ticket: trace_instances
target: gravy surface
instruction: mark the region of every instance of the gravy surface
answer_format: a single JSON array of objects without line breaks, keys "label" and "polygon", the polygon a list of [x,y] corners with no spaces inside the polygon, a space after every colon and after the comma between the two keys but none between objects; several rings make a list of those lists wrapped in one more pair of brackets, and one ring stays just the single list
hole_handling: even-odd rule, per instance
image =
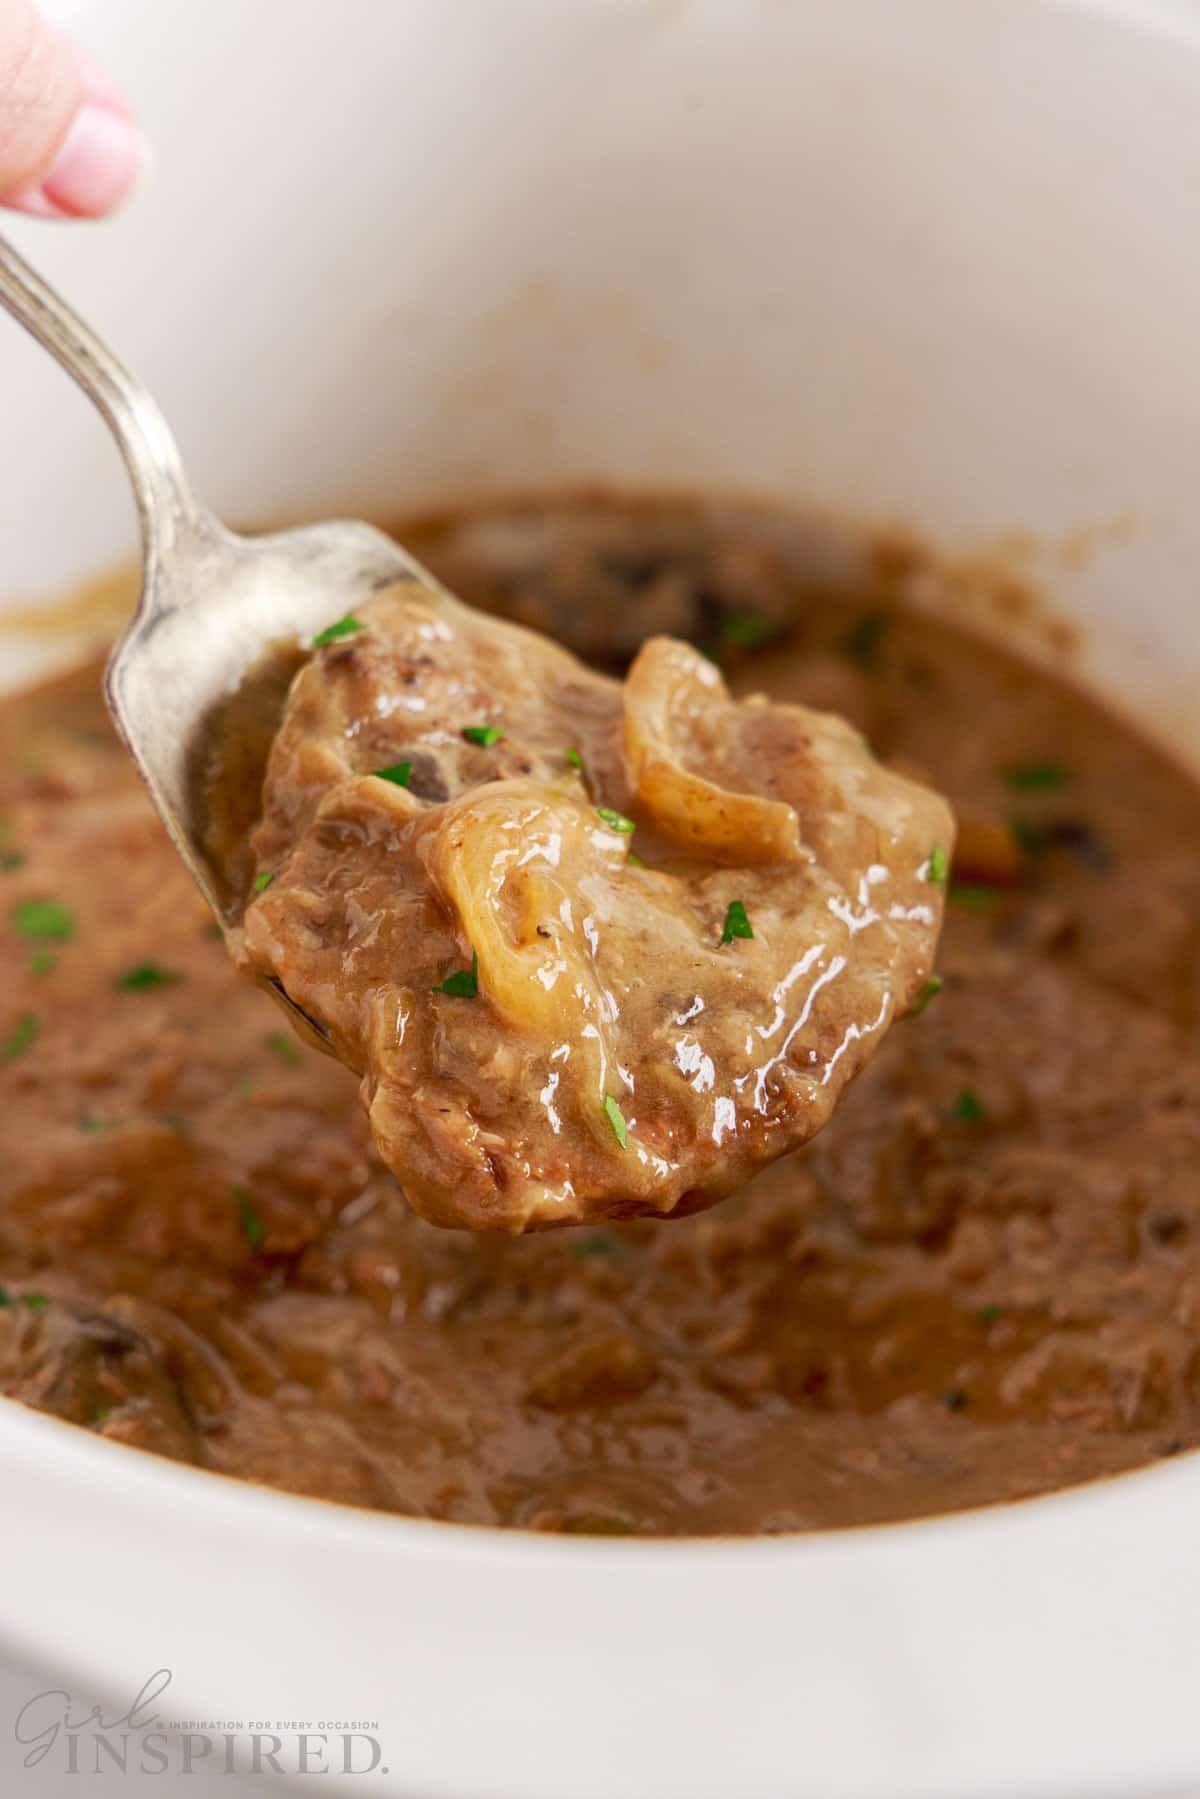
[{"label": "gravy surface", "polygon": [[572,1532],[673,1534],[778,1532],[917,1515],[1047,1490],[1179,1452],[1200,1443],[1200,796],[1190,780],[1082,695],[938,624],[891,610],[878,595],[807,594],[746,553],[733,523],[700,552],[697,516],[548,511],[440,526],[414,547],[463,596],[553,627],[576,648],[619,662],[645,631],[667,629],[719,648],[735,688],[842,711],[890,763],[947,791],[961,822],[935,1000],[895,1032],[819,1138],[708,1215],[511,1240],[437,1230],[413,1215],[371,1148],[349,1074],[296,1042],[269,1000],[237,976],[107,725],[94,667],[0,705],[0,945],[5,977],[0,1023],[0,1384],[8,1395],[130,1444],[281,1487],[408,1514]]}]

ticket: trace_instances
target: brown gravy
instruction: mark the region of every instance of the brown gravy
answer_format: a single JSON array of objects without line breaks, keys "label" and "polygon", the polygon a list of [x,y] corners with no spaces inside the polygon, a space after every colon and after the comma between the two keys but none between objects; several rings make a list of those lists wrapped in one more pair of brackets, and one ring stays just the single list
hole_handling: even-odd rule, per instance
[{"label": "brown gravy", "polygon": [[708,584],[659,581],[660,531],[616,521],[628,542],[523,570],[516,549],[490,579],[472,538],[445,527],[417,548],[463,594],[626,654],[639,628],[678,630],[717,639],[735,686],[843,711],[888,761],[934,780],[959,808],[961,836],[934,1003],[895,1032],[820,1138],[709,1215],[511,1241],[436,1230],[414,1216],[372,1154],[350,1075],[295,1043],[268,1000],[235,975],[106,722],[94,667],[0,705],[1,1078],[0,1383],[7,1394],[109,1437],[268,1484],[408,1514],[563,1531],[660,1534],[773,1532],[906,1517],[1048,1490],[1175,1453],[1200,1443],[1200,795],[1191,781],[1080,693],[939,624],[888,610],[875,595],[803,598],[790,636],[728,621],[773,612],[777,585],[739,564],[736,528],[725,543],[736,607]]}]

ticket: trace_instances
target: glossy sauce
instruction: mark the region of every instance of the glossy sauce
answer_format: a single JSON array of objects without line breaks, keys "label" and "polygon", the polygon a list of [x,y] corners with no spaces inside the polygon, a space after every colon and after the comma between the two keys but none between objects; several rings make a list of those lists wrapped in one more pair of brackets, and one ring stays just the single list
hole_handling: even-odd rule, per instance
[{"label": "glossy sauce", "polygon": [[[940,796],[878,763],[860,734],[831,714],[730,697],[718,669],[694,647],[664,635],[646,642],[622,684],[593,672],[549,640],[427,589],[401,584],[357,607],[343,634],[313,647],[292,685],[260,788],[264,812],[231,938],[240,967],[288,996],[324,1045],[361,1075],[374,1141],[417,1212],[436,1224],[509,1233],[640,1216],[688,1215],[712,1205],[818,1131],[892,1026],[918,1003],[932,973],[955,824]],[[230,769],[218,749],[211,791],[225,793]]]}]

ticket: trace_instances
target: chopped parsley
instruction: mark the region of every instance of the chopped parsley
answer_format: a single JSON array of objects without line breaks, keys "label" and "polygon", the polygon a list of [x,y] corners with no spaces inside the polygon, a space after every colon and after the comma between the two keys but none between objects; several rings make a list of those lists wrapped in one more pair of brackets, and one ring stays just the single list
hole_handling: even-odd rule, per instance
[{"label": "chopped parsley", "polygon": [[312,637],[312,648],[319,648],[362,631],[365,627],[362,622],[352,615],[345,615]]},{"label": "chopped parsley", "polygon": [[271,1030],[265,1037],[266,1046],[286,1065],[294,1067],[300,1065],[301,1057],[296,1043],[291,1034],[281,1030]]},{"label": "chopped parsley", "polygon": [[879,665],[881,648],[889,623],[888,615],[880,611],[870,611],[862,615],[841,640],[840,647],[848,659],[867,672],[875,670]]},{"label": "chopped parsley", "polygon": [[943,885],[947,882],[949,871],[949,858],[946,850],[941,844],[935,843],[929,853],[925,878],[930,884]]},{"label": "chopped parsley", "polygon": [[577,1260],[608,1259],[622,1259],[628,1253],[625,1243],[611,1232],[603,1229],[576,1234],[571,1244],[571,1252]]},{"label": "chopped parsley", "polygon": [[1010,765],[1002,771],[1004,779],[1013,790],[1026,793],[1056,790],[1064,785],[1069,778],[1067,769],[1060,763],[1049,761],[1034,761]]},{"label": "chopped parsley", "polygon": [[491,725],[465,726],[460,733],[465,740],[481,747],[489,747],[502,740],[506,734],[501,727]]},{"label": "chopped parsley", "polygon": [[27,1010],[19,1016],[7,1038],[0,1046],[0,1060],[7,1063],[14,1061],[26,1053],[36,1041],[39,1030],[39,1023],[36,1014]]},{"label": "chopped parsley", "polygon": [[984,1327],[988,1327],[997,1322],[1002,1315],[1002,1308],[997,1304],[989,1304],[977,1309],[975,1315],[979,1323]]},{"label": "chopped parsley", "polygon": [[950,1108],[949,1116],[953,1121],[968,1124],[982,1122],[986,1116],[986,1109],[978,1094],[972,1088],[964,1088],[957,1095]]},{"label": "chopped parsley", "polygon": [[914,1016],[923,1013],[935,996],[941,992],[944,984],[942,978],[935,974],[928,977],[920,989],[913,1004],[912,1011]]},{"label": "chopped parsley", "polygon": [[603,1101],[603,1110],[615,1137],[623,1151],[626,1147],[628,1132],[627,1125],[617,1101],[611,1095],[605,1094]]},{"label": "chopped parsley", "polygon": [[434,986],[433,991],[443,993],[453,997],[475,998],[478,993],[478,954],[473,952],[471,968],[454,971],[441,983]]},{"label": "chopped parsley", "polygon": [[256,897],[266,891],[275,879],[275,871],[263,870],[255,878],[252,888],[252,893]]},{"label": "chopped parsley", "polygon": [[636,828],[635,822],[611,808],[604,806],[596,807],[599,818],[611,830],[619,834],[632,834]]},{"label": "chopped parsley", "polygon": [[[47,1296],[39,1291],[30,1290],[22,1293],[19,1297],[22,1304],[31,1311],[38,1312],[45,1310],[49,1303]],[[0,1309],[12,1309],[17,1303],[7,1289],[0,1285]]]},{"label": "chopped parsley", "polygon": [[37,949],[32,952],[29,959],[29,966],[30,972],[36,975],[43,975],[52,972],[57,964],[57,957],[47,949]]},{"label": "chopped parsley", "polygon": [[78,1127],[83,1133],[94,1134],[101,1133],[116,1127],[117,1121],[100,1114],[85,1110],[78,1118]]},{"label": "chopped parsley", "polygon": [[15,929],[22,935],[30,939],[63,942],[70,940],[74,934],[74,918],[69,910],[54,900],[42,898],[31,898],[20,901],[13,910],[12,919]]},{"label": "chopped parsley", "polygon": [[739,900],[732,900],[729,905],[726,913],[721,940],[722,944],[727,944],[736,939],[753,939],[754,933],[743,902]]},{"label": "chopped parsley", "polygon": [[23,867],[27,859],[25,853],[15,849],[5,848],[0,850],[0,871],[7,872],[13,872]]},{"label": "chopped parsley", "polygon": [[1002,895],[996,888],[982,883],[952,882],[949,888],[948,896],[951,903],[964,909],[978,913],[987,913],[996,910],[1001,904]]},{"label": "chopped parsley", "polygon": [[724,615],[720,622],[720,635],[723,640],[738,647],[750,649],[762,646],[778,635],[778,627],[775,622],[757,613],[741,611],[734,611]]},{"label": "chopped parsley", "polygon": [[132,966],[117,977],[115,984],[119,989],[130,991],[145,991],[177,984],[185,978],[180,972],[166,968],[154,961],[146,961]]},{"label": "chopped parsley", "polygon": [[264,1241],[264,1226],[245,1188],[240,1185],[234,1184],[233,1195],[237,1206],[238,1218],[241,1230],[251,1249],[257,1252]]},{"label": "chopped parsley", "polygon": [[191,1124],[184,1116],[172,1111],[165,1111],[159,1114],[159,1122],[166,1128],[183,1137],[189,1137],[193,1134]]},{"label": "chopped parsley", "polygon": [[373,771],[374,777],[391,783],[405,789],[409,788],[412,769],[412,761],[403,761]]},{"label": "chopped parsley", "polygon": [[577,748],[571,747],[565,751],[565,758],[568,764],[583,773],[584,769],[583,757]]},{"label": "chopped parsley", "polygon": [[626,865],[642,869],[648,867],[643,858],[633,851],[629,850],[626,856]]}]

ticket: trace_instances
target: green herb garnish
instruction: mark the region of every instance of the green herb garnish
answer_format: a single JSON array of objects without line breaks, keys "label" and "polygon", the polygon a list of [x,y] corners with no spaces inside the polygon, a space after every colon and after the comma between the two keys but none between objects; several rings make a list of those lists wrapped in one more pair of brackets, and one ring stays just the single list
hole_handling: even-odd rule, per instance
[{"label": "green herb garnish", "polygon": [[882,644],[889,624],[888,614],[880,611],[871,611],[862,615],[852,628],[842,638],[840,647],[847,657],[866,672],[878,668]]},{"label": "green herb garnish", "polygon": [[604,806],[596,807],[598,817],[613,831],[620,834],[632,834],[636,828],[635,822],[611,808]]},{"label": "green herb garnish", "polygon": [[184,979],[182,973],[164,967],[153,961],[147,961],[132,966],[117,977],[115,984],[119,989],[130,991],[144,991],[177,984]]},{"label": "green herb garnish", "polygon": [[926,879],[931,884],[942,885],[946,882],[949,871],[949,858],[945,848],[936,842],[930,850],[927,864]]},{"label": "green herb garnish", "polygon": [[566,750],[565,754],[565,758],[568,764],[582,773],[584,769],[584,763],[580,751],[576,748],[571,747]]},{"label": "green herb garnish", "polygon": [[912,1007],[912,1015],[918,1015],[926,1009],[934,997],[941,992],[944,984],[942,978],[935,974],[929,977],[923,984],[918,993]]},{"label": "green herb garnish", "polygon": [[1023,763],[1011,765],[1002,771],[1004,779],[1010,787],[1019,792],[1035,792],[1056,790],[1064,785],[1069,778],[1067,769],[1061,763],[1047,761]]},{"label": "green herb garnish", "polygon": [[57,964],[57,957],[51,952],[44,949],[37,949],[30,954],[29,965],[30,972],[36,975],[43,975],[52,972]]},{"label": "green herb garnish", "polygon": [[462,737],[469,742],[481,747],[489,747],[503,739],[505,734],[502,728],[490,725],[464,727],[461,732]]},{"label": "green herb garnish", "polygon": [[96,1113],[86,1110],[78,1117],[78,1128],[83,1132],[90,1134],[96,1134],[115,1128],[117,1121]]},{"label": "green herb garnish", "polygon": [[726,614],[720,620],[720,634],[722,639],[736,646],[751,649],[761,646],[779,634],[776,622],[755,613],[734,611]]},{"label": "green herb garnish", "polygon": [[394,784],[404,789],[409,789],[412,766],[412,761],[406,761],[387,766],[373,771],[374,777]]},{"label": "green herb garnish", "polygon": [[24,852],[13,849],[2,849],[0,853],[0,871],[7,872],[13,872],[24,866],[27,858]]},{"label": "green herb garnish", "polygon": [[237,1207],[239,1223],[243,1234],[251,1249],[257,1252],[261,1246],[264,1238],[264,1226],[245,1188],[236,1184],[233,1187],[233,1194]]},{"label": "green herb garnish", "polygon": [[986,1110],[978,1094],[972,1088],[964,1088],[959,1093],[950,1107],[949,1117],[954,1121],[961,1123],[977,1123],[983,1121],[986,1116]]},{"label": "green herb garnish", "polygon": [[435,985],[433,991],[443,993],[453,997],[475,998],[478,993],[478,961],[477,952],[472,955],[472,963],[470,969],[460,969],[450,974],[442,983]]},{"label": "green herb garnish", "polygon": [[[19,1297],[22,1304],[28,1309],[35,1312],[45,1310],[49,1303],[47,1296],[39,1291],[30,1290],[22,1293]],[[0,1309],[12,1309],[16,1303],[10,1293],[4,1287],[0,1285]]]},{"label": "green herb garnish", "polygon": [[39,1028],[37,1015],[30,1011],[26,1011],[19,1016],[10,1034],[0,1047],[0,1060],[6,1063],[14,1061],[27,1052],[37,1039]]},{"label": "green herb garnish", "polygon": [[164,1111],[158,1115],[159,1121],[162,1125],[180,1136],[189,1137],[193,1134],[192,1125],[184,1116],[172,1111]]},{"label": "green herb garnish", "polygon": [[291,1034],[281,1030],[274,1030],[267,1033],[265,1039],[266,1046],[286,1065],[294,1067],[300,1065],[301,1057],[296,1043]]},{"label": "green herb garnish", "polygon": [[753,939],[754,933],[743,902],[739,900],[734,900],[729,903],[725,918],[721,940],[722,944],[727,944],[736,939]]},{"label": "green herb garnish", "polygon": [[629,849],[626,856],[626,865],[637,868],[644,869],[647,865],[641,856]]},{"label": "green herb garnish", "polygon": [[275,879],[275,871],[263,870],[256,876],[252,886],[252,893],[256,897],[266,891]]},{"label": "green herb garnish", "polygon": [[312,637],[312,648],[319,648],[359,632],[365,628],[361,621],[352,615],[345,615]]},{"label": "green herb garnish", "polygon": [[1002,1315],[1002,1307],[997,1304],[989,1304],[977,1309],[975,1315],[979,1323],[987,1328],[998,1321]]},{"label": "green herb garnish", "polygon": [[611,1095],[605,1094],[603,1101],[603,1109],[606,1117],[618,1142],[622,1149],[626,1148],[628,1132],[627,1125],[617,1101]]},{"label": "green herb garnish", "polygon": [[74,936],[74,920],[70,910],[53,900],[37,898],[22,900],[13,908],[12,919],[15,929],[22,935],[35,940],[66,942]]},{"label": "green herb garnish", "polygon": [[621,1259],[628,1253],[625,1243],[609,1231],[598,1230],[576,1235],[571,1244],[572,1253],[576,1259],[587,1260],[604,1258]]},{"label": "green herb garnish", "polygon": [[978,913],[990,913],[1001,905],[1002,895],[996,888],[980,883],[951,882],[948,892],[948,897],[951,903],[964,909]]}]

